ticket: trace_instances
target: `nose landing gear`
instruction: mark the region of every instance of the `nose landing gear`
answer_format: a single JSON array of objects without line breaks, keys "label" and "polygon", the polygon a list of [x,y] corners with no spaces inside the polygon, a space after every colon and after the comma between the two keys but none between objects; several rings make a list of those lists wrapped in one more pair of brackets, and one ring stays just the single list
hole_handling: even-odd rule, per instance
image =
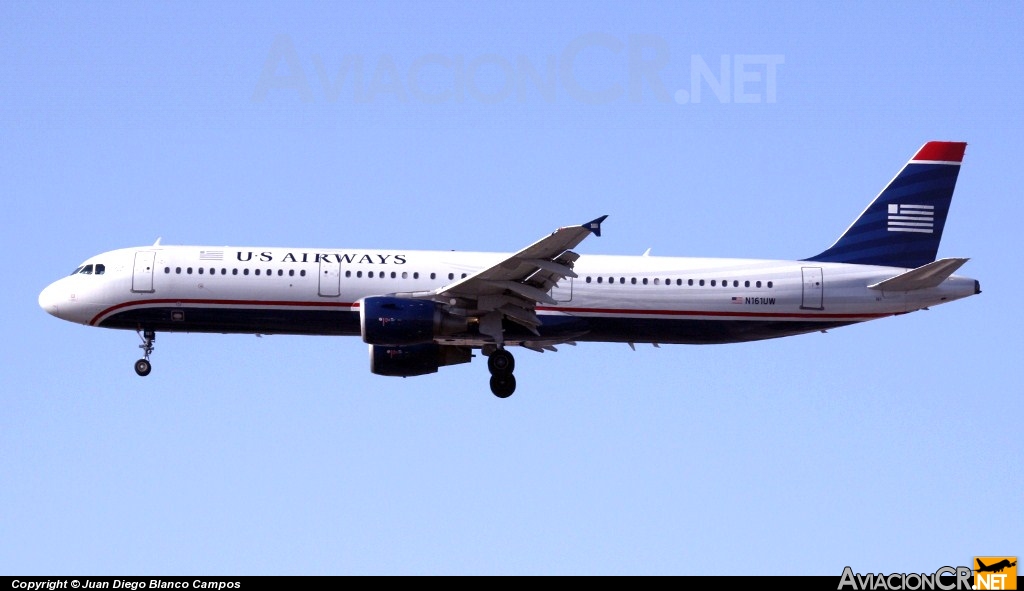
[{"label": "nose landing gear", "polygon": [[500,398],[506,398],[512,395],[516,388],[516,380],[513,374],[515,363],[513,355],[506,350],[502,348],[494,351],[488,356],[488,368],[492,376],[490,380],[490,387],[493,394]]},{"label": "nose landing gear", "polygon": [[149,330],[137,331],[143,342],[139,347],[144,353],[143,358],[136,361],[134,365],[135,372],[142,378],[150,374],[152,367],[149,358],[154,349],[154,343],[156,339],[155,331]]}]

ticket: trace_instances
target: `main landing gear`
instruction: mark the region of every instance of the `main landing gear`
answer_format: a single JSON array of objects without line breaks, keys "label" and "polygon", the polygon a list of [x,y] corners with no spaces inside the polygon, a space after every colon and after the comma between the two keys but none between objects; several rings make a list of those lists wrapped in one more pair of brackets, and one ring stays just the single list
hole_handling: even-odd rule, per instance
[{"label": "main landing gear", "polygon": [[143,358],[136,361],[134,365],[135,372],[142,377],[149,375],[152,368],[149,358],[154,349],[154,343],[156,339],[155,331],[149,330],[137,331],[144,343],[138,346],[143,350],[144,354]]},{"label": "main landing gear", "polygon": [[493,394],[500,398],[506,398],[510,396],[514,393],[516,386],[516,382],[513,372],[515,365],[514,356],[504,349],[500,348],[492,352],[488,357],[488,368],[492,376],[490,380],[490,387]]}]

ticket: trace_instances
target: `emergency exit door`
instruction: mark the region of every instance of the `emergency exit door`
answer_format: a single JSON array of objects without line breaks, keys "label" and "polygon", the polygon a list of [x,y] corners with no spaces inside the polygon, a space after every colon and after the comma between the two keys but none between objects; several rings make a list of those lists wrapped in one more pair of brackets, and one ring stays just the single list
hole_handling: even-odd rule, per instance
[{"label": "emergency exit door", "polygon": [[320,261],[319,278],[319,295],[323,297],[336,297],[340,295],[340,262],[334,261],[322,260]]}]

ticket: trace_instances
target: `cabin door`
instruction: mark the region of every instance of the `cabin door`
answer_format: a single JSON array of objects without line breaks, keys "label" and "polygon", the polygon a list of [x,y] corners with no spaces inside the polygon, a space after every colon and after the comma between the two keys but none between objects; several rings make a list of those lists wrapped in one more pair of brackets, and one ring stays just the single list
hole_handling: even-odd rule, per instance
[{"label": "cabin door", "polygon": [[136,251],[133,273],[132,288],[132,292],[147,293],[151,293],[154,291],[153,284],[153,269],[155,258],[155,251]]},{"label": "cabin door", "polygon": [[803,267],[802,272],[803,284],[801,309],[806,309],[823,310],[823,288],[822,269],[819,267]]}]

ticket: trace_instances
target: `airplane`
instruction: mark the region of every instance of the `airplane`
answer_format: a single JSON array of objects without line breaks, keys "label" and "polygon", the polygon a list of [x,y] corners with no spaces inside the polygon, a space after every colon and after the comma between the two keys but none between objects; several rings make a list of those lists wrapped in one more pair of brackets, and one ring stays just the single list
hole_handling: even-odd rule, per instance
[{"label": "airplane", "polygon": [[1008,559],[1004,559],[991,565],[985,565],[980,559],[976,559],[979,567],[975,572],[1000,572],[1006,568],[1016,566],[1016,561],[1012,562]]},{"label": "airplane", "polygon": [[39,305],[54,317],[88,326],[137,331],[144,356],[134,364],[138,376],[149,376],[156,332],[180,332],[360,336],[368,346],[372,374],[407,377],[435,373],[442,367],[470,362],[477,352],[486,357],[492,394],[505,399],[516,390],[514,347],[542,352],[586,342],[670,344],[725,344],[799,335],[912,312],[981,293],[979,281],[954,274],[969,259],[936,257],[965,150],[965,142],[929,141],[922,146],[830,248],[801,260],[585,255],[573,251],[590,235],[600,236],[605,215],[583,224],[561,227],[515,253],[442,251],[162,245],[159,238],[153,245],[113,250],[92,257],[39,293]]}]

